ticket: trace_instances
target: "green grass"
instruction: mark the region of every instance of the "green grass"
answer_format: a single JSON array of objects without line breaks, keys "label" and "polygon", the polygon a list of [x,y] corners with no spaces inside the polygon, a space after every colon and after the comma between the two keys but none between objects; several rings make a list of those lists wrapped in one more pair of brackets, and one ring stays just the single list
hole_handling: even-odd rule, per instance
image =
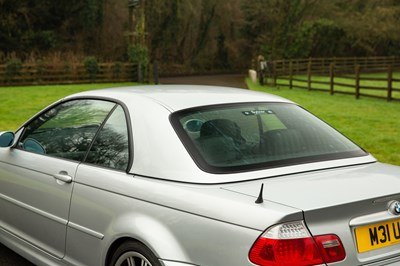
[{"label": "green grass", "polygon": [[37,86],[0,87],[0,131],[9,130],[15,131],[21,124],[45,107],[57,100],[73,93],[89,90],[112,87],[116,87],[129,85],[133,85],[133,83],[120,83],[116,84],[93,84],[71,85],[59,85]]},{"label": "green grass", "polygon": [[348,95],[336,94],[332,96],[327,92],[308,91],[303,89],[275,88],[254,84],[249,80],[246,81],[250,89],[266,92],[284,97],[293,101],[301,105],[337,129],[373,155],[382,162],[398,165],[400,165],[400,102],[388,102],[382,99],[364,98],[357,100],[352,96]]}]

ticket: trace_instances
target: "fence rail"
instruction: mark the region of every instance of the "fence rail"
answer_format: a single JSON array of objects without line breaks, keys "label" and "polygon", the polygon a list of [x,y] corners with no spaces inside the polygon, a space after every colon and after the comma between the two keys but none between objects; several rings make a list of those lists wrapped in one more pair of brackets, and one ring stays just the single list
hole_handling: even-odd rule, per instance
[{"label": "fence rail", "polygon": [[123,82],[138,81],[139,79],[140,72],[136,64],[124,63],[99,63],[96,71],[91,71],[86,68],[84,64],[57,64],[53,65],[47,64],[22,64],[19,66],[12,67],[5,65],[0,65],[0,85],[6,86],[9,85],[23,85],[46,84],[71,84],[82,83],[105,82]]},{"label": "fence rail", "polygon": [[388,101],[395,100],[400,100],[400,68],[400,57],[366,57],[362,58],[358,57],[336,58],[316,58],[289,60],[277,60],[269,63],[269,79],[274,86],[287,86],[290,88],[297,88],[311,90],[326,91],[332,94],[345,94],[354,95],[357,99],[361,96],[387,99]]},{"label": "fence rail", "polygon": [[305,74],[311,70],[314,74],[329,74],[330,66],[332,63],[337,70],[343,73],[347,73],[354,71],[354,67],[358,65],[367,72],[371,73],[376,72],[385,71],[388,65],[392,65],[396,69],[400,69],[400,57],[393,56],[389,57],[361,57],[319,58],[296,59],[290,60],[278,60],[272,61],[272,70],[277,76],[286,75],[291,71],[293,75],[300,74]]}]

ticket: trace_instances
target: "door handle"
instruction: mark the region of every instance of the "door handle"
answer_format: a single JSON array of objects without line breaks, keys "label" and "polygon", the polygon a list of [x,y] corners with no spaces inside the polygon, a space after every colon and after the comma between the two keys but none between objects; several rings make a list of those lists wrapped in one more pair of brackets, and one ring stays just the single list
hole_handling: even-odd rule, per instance
[{"label": "door handle", "polygon": [[69,174],[65,171],[62,171],[58,174],[53,174],[53,177],[56,179],[65,183],[71,183],[72,181],[72,177],[68,175]]}]

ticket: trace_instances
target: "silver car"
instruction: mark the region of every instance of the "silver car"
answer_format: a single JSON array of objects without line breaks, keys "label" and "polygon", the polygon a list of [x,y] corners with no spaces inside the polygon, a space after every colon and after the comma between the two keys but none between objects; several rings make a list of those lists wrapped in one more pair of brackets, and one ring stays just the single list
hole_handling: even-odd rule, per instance
[{"label": "silver car", "polygon": [[227,88],[171,85],[117,88],[79,93],[62,99],[35,115],[15,132],[0,132],[0,241],[37,265],[103,265],[170,266],[325,265],[400,265],[400,167],[379,163],[372,156],[332,128],[299,106],[285,99],[263,93]]}]

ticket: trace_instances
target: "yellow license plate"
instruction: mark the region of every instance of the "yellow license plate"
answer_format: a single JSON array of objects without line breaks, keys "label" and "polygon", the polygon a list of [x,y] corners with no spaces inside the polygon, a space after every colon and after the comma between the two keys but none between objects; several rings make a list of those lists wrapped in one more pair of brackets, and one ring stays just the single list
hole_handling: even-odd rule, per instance
[{"label": "yellow license plate", "polygon": [[393,245],[400,243],[400,219],[394,220],[375,224],[359,227],[355,229],[355,233],[356,237],[358,252],[360,253],[369,251]]}]

